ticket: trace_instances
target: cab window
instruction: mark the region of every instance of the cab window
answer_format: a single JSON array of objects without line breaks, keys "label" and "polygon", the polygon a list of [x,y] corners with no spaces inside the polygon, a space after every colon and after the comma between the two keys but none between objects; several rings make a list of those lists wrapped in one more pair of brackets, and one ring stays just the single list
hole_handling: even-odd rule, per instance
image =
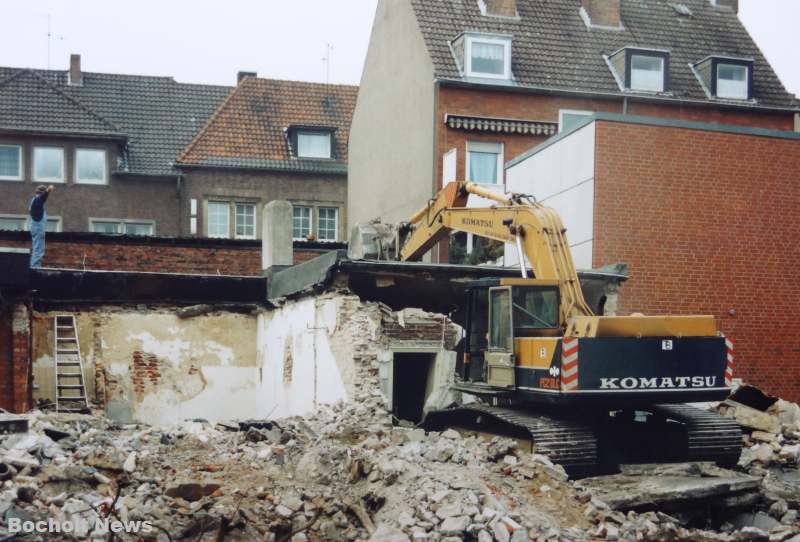
[{"label": "cab window", "polygon": [[559,324],[559,307],[558,290],[554,288],[528,287],[514,287],[513,292],[513,316],[515,335],[523,335],[526,330],[558,328]]},{"label": "cab window", "polygon": [[492,288],[489,293],[490,305],[490,321],[489,348],[493,350],[502,350],[509,351],[512,349],[511,316],[511,301],[510,288]]}]

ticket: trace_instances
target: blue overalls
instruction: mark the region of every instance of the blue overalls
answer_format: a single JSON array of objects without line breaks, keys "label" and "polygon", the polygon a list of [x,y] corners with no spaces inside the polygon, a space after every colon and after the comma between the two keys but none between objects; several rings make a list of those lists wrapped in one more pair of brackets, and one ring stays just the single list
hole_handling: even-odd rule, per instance
[{"label": "blue overalls", "polygon": [[[32,245],[30,261],[30,268],[41,268],[41,261],[44,255],[45,249],[45,236],[47,220],[47,214],[44,209],[41,220],[37,221],[31,215],[31,225],[30,229],[32,241]],[[33,204],[36,198],[34,196],[29,205],[29,214],[30,216]]]}]

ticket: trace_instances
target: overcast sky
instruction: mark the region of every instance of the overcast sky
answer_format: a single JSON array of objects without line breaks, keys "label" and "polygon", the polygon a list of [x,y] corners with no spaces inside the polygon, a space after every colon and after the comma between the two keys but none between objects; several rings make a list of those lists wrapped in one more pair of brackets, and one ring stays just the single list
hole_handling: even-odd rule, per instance
[{"label": "overcast sky", "polygon": [[[97,0],[2,0],[3,30],[0,34],[0,66],[48,68],[48,43],[51,69],[66,69],[70,52],[80,53],[85,71],[172,76],[183,82],[234,84],[237,70],[257,71],[260,76],[285,79],[324,81],[327,44],[332,47],[330,54],[330,82],[358,84],[369,39],[376,0],[136,0],[132,2]],[[800,0],[740,0],[740,16],[790,92],[800,94],[800,63],[797,59],[797,25],[800,20]],[[51,36],[48,40],[48,19]]]}]

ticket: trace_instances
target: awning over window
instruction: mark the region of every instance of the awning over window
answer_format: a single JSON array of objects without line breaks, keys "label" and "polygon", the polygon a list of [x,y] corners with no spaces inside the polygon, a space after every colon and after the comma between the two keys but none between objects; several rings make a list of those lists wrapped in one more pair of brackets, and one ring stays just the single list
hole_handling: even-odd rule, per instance
[{"label": "awning over window", "polygon": [[513,119],[491,118],[457,115],[447,114],[445,117],[445,123],[449,128],[470,131],[488,132],[512,134],[537,135],[548,136],[555,135],[558,130],[558,122],[550,122]]}]

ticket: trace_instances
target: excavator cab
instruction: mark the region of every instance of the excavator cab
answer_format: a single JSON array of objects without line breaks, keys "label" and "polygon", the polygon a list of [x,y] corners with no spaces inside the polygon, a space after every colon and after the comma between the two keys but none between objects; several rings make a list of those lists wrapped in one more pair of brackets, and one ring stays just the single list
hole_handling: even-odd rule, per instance
[{"label": "excavator cab", "polygon": [[463,358],[459,361],[461,380],[487,384],[494,387],[511,389],[528,379],[522,373],[518,379],[519,368],[549,365],[562,332],[563,324],[560,320],[560,294],[557,281],[530,279],[486,279],[472,282],[467,288],[468,306]]}]

